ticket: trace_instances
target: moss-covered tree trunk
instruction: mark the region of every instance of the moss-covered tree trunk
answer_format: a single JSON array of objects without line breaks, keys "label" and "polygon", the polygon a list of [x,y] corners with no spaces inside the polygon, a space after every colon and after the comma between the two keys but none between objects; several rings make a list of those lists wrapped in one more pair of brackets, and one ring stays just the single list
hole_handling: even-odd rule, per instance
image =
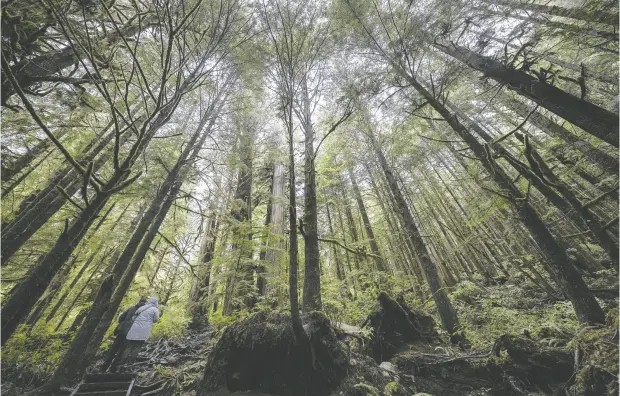
[{"label": "moss-covered tree trunk", "polygon": [[443,287],[435,264],[430,260],[429,253],[416,224],[410,212],[404,197],[397,183],[397,181],[381,149],[372,132],[369,132],[368,136],[379,161],[382,170],[385,175],[388,185],[396,204],[398,214],[401,218],[412,244],[415,248],[415,252],[423,270],[427,282],[429,286],[444,328],[449,334],[454,335],[459,331],[459,321],[456,312]]}]

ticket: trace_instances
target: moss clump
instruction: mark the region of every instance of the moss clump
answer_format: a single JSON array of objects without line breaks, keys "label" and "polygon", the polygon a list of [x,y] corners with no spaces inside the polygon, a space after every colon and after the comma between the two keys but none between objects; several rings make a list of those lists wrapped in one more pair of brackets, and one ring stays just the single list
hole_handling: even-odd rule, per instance
[{"label": "moss clump", "polygon": [[607,326],[586,327],[579,331],[568,344],[567,348],[573,350],[578,348],[581,352],[584,360],[590,365],[596,366],[603,370],[612,373],[618,373],[618,314],[617,309],[611,309],[607,315]]},{"label": "moss clump", "polygon": [[573,394],[580,396],[607,396],[618,395],[618,382],[617,377],[606,371],[594,366],[586,365],[577,373],[575,383],[572,388]]},{"label": "moss clump", "polygon": [[475,305],[477,301],[484,293],[482,289],[474,283],[468,280],[465,280],[457,285],[456,290],[450,295],[454,299],[459,300],[469,305]]}]

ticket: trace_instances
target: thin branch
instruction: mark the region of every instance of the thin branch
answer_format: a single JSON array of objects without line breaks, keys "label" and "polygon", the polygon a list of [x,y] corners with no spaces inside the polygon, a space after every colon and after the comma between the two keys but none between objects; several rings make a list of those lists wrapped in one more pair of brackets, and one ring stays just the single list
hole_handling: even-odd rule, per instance
[{"label": "thin branch", "polygon": [[63,196],[73,205],[81,211],[84,209],[78,204],[72,198],[62,187],[58,186],[56,186],[56,187]]},{"label": "thin branch", "polygon": [[445,143],[466,143],[465,141],[461,140],[445,140],[437,139],[429,137],[423,135],[419,135],[420,137],[433,141]]},{"label": "thin branch", "polygon": [[604,224],[603,224],[601,228],[604,230],[606,230],[611,227],[615,224],[617,224],[619,220],[619,216],[617,216],[608,222]]},{"label": "thin branch", "polygon": [[533,113],[538,109],[539,105],[537,104],[524,119],[521,124],[520,124],[514,129],[500,138],[496,139],[492,142],[492,145],[496,144],[507,138],[522,128],[528,120]]},{"label": "thin branch", "polygon": [[337,129],[339,125],[340,125],[348,119],[353,113],[353,109],[354,108],[350,107],[350,103],[349,103],[345,112],[341,118],[334,124],[333,124],[329,130],[322,138],[317,146],[317,147],[313,156],[312,161],[314,161],[319,151],[319,149],[321,145],[327,137]]},{"label": "thin branch", "polygon": [[337,245],[352,253],[357,254],[359,254],[370,257],[377,258],[381,259],[381,256],[366,252],[363,250],[356,250],[349,247],[348,247],[336,239],[322,238],[319,237],[318,240],[324,242],[332,243]]},{"label": "thin branch", "polygon": [[599,202],[606,197],[611,194],[618,190],[619,186],[618,182],[617,181],[615,187],[608,191],[589,201],[582,205],[583,208],[586,208],[595,204]]}]

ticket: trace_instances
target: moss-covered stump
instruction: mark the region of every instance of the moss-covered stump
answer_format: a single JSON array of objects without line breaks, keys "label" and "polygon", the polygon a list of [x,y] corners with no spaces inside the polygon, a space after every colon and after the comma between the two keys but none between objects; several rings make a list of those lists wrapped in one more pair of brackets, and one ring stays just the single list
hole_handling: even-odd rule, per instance
[{"label": "moss-covered stump", "polygon": [[304,328],[308,337],[307,342],[295,343],[290,315],[260,312],[225,329],[207,363],[204,377],[199,386],[198,395],[208,395],[223,388],[233,391],[253,390],[276,395],[325,395],[338,386],[347,373],[348,360],[341,348],[327,319],[321,313],[311,313],[305,320]]},{"label": "moss-covered stump", "polygon": [[378,297],[379,309],[370,313],[365,323],[372,331],[372,340],[365,351],[378,362],[386,361],[408,345],[417,342],[435,343],[439,340],[432,317],[419,312],[414,311],[401,301],[400,303],[394,300],[382,291]]}]

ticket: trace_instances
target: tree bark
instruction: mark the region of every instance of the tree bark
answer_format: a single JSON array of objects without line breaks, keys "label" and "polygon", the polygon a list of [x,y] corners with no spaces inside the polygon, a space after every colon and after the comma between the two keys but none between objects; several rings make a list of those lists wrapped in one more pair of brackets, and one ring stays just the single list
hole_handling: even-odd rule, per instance
[{"label": "tree bark", "polygon": [[[275,275],[280,275],[281,269],[282,253],[284,249],[285,206],[285,189],[286,181],[284,164],[278,161],[274,164],[271,200],[271,219],[269,227],[269,236],[268,243],[265,254],[265,260],[267,266],[266,272]],[[268,294],[271,289],[267,282],[265,294]]]},{"label": "tree bark", "polygon": [[[69,196],[73,196],[82,186],[80,176],[71,165],[67,164],[65,168],[54,174],[47,186],[41,190],[33,193],[22,201],[20,207],[13,220],[2,225],[1,248],[1,262],[4,267],[14,253],[36,233],[67,201],[64,195],[59,192],[58,188],[64,189]],[[109,124],[99,137],[95,139],[82,150],[82,165],[94,160],[93,172],[97,172],[110,157],[111,153],[98,154],[114,139],[114,131],[107,131],[113,124]]]},{"label": "tree bark", "polygon": [[578,320],[583,323],[603,323],[605,315],[580,275],[570,263],[565,251],[558,243],[529,201],[514,184],[510,178],[494,160],[489,152],[490,148],[480,144],[470,131],[441,103],[412,76],[408,75],[401,67],[393,65],[403,76],[446,121],[459,137],[465,141],[475,156],[479,159],[486,170],[493,178],[499,187],[504,190],[523,223],[531,233],[536,242],[550,262],[556,277],[566,289],[575,310]]},{"label": "tree bark", "polygon": [[567,8],[559,6],[537,4],[530,2],[503,0],[494,0],[493,3],[517,9],[567,18],[616,26],[618,25],[618,16],[619,15],[601,11],[589,12],[582,8]]},{"label": "tree bark", "polygon": [[[558,138],[565,142],[576,150],[582,153],[588,161],[597,165],[606,171],[613,174],[618,175],[620,164],[617,158],[594,146],[589,141],[580,138],[564,127],[558,124],[548,117],[537,111],[535,111],[529,116],[528,121],[535,126],[550,136]],[[502,94],[501,99],[508,109],[512,110],[520,116],[526,118],[531,111],[526,105],[519,101],[511,99],[506,94]]]},{"label": "tree bark", "polygon": [[383,258],[378,247],[374,233],[362,198],[361,193],[354,174],[350,168],[349,171],[349,177],[352,184],[353,190],[366,232],[366,234],[369,240],[369,244],[371,248],[371,252],[378,257],[373,257],[378,271],[386,272],[386,269]]},{"label": "tree bark", "polygon": [[234,271],[227,280],[226,293],[223,308],[223,315],[230,315],[235,308],[233,301],[234,297],[242,298],[245,306],[249,308],[253,307],[255,303],[253,285],[253,269],[249,262],[252,258],[253,250],[252,244],[253,234],[251,230],[252,211],[253,207],[252,200],[252,190],[254,146],[254,131],[247,127],[247,130],[240,130],[238,151],[239,155],[240,167],[238,175],[238,183],[235,191],[233,209],[231,214],[234,219],[234,224],[232,228],[233,238],[232,252],[238,254]]},{"label": "tree bark", "polygon": [[506,84],[508,88],[528,98],[543,107],[579,127],[594,136],[612,145],[617,148],[619,146],[618,135],[619,124],[618,115],[575,96],[526,73],[515,69],[510,68],[489,57],[478,54],[464,47],[446,43],[435,43],[433,47],[483,73],[484,77],[491,78],[501,83]]},{"label": "tree bark", "polygon": [[[266,291],[265,265],[264,265],[266,258],[268,246],[269,246],[270,232],[269,232],[272,219],[272,196],[270,196],[267,203],[263,234],[259,256],[259,264],[256,271],[257,273],[256,288],[259,296],[264,296]],[[273,172],[272,170],[271,185],[271,191],[273,191]]]},{"label": "tree bark", "polygon": [[[336,247],[332,245],[332,255],[336,269],[336,275],[337,279],[341,281],[344,280],[344,273],[342,268],[342,264],[339,256],[337,253]],[[328,202],[326,205],[326,210],[330,234],[333,238],[334,235],[334,231]]]},{"label": "tree bark", "polygon": [[303,294],[303,313],[320,310],[322,305],[321,299],[320,270],[320,256],[318,238],[318,222],[316,188],[316,178],[314,140],[315,134],[311,118],[311,107],[306,77],[302,83],[303,105],[302,111],[303,117],[301,123],[303,127],[305,147],[304,156],[304,215],[303,228],[305,264]]},{"label": "tree bark", "polygon": [[93,261],[98,252],[96,249],[89,257],[78,273],[71,282],[68,287],[64,294],[63,294],[52,308],[46,318],[46,322],[50,322],[54,317],[59,308],[60,308],[70,293],[79,281],[86,270],[90,265]]},{"label": "tree bark", "polygon": [[209,304],[207,302],[209,295],[209,289],[211,285],[211,268],[217,242],[217,237],[219,226],[219,216],[213,200],[212,205],[211,217],[208,221],[201,252],[201,266],[198,274],[199,278],[193,280],[190,295],[191,304],[194,306],[190,310],[192,314],[192,322],[203,325],[208,325]]},{"label": "tree bark", "polygon": [[430,259],[428,250],[423,241],[419,231],[411,214],[403,195],[380,147],[371,132],[369,135],[370,142],[379,160],[380,165],[384,173],[398,209],[398,213],[402,220],[411,242],[415,249],[417,255],[423,270],[441,319],[444,329],[451,335],[455,335],[459,330],[459,323],[457,315],[441,283],[436,266]]},{"label": "tree bark", "polygon": [[292,108],[293,98],[290,94],[285,110],[284,119],[287,130],[288,137],[289,181],[289,246],[289,299],[293,332],[297,343],[301,343],[306,340],[306,334],[303,328],[300,313],[298,297],[298,248],[297,225],[296,191],[295,174],[295,160]]}]

